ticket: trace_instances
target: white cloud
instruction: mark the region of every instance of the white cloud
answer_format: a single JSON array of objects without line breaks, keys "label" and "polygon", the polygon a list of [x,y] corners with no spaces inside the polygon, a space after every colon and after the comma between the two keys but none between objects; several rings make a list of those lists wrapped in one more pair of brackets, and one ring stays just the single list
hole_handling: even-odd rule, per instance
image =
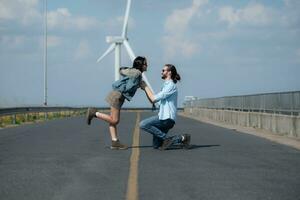
[{"label": "white cloud", "polygon": [[0,3],[0,20],[17,20],[26,25],[27,24],[35,23],[41,19],[41,15],[38,10],[38,0],[1,0]]},{"label": "white cloud", "polygon": [[300,4],[300,1],[298,0],[284,0],[285,5],[288,6],[294,6],[292,7],[298,6],[299,8]]},{"label": "white cloud", "polygon": [[167,17],[165,24],[165,31],[166,35],[164,36],[162,40],[164,44],[164,51],[166,59],[170,59],[178,54],[182,55],[186,57],[192,56],[199,48],[194,42],[185,37],[185,34],[189,27],[190,21],[198,14],[201,7],[202,6],[208,3],[208,0],[193,0],[192,5],[186,8],[182,9],[175,9],[170,16]]},{"label": "white cloud", "polygon": [[183,56],[185,57],[189,57],[191,56],[201,48],[194,43],[194,42],[187,39],[184,39],[178,36],[174,35],[172,36],[168,35],[163,37],[165,55],[165,59],[167,60],[172,58],[177,55]]},{"label": "white cloud", "polygon": [[50,47],[54,47],[59,46],[62,42],[62,38],[57,36],[48,36],[47,39],[47,46]]},{"label": "white cloud", "polygon": [[230,25],[228,26],[233,26],[239,23],[246,23],[254,25],[263,25],[267,24],[272,21],[272,12],[263,5],[258,3],[253,3],[255,4],[250,3],[252,4],[248,4],[245,8],[239,9],[235,9],[230,6],[227,6],[220,8],[219,13],[219,17],[220,21],[224,21],[228,23]]},{"label": "white cloud", "polygon": [[16,18],[16,16],[13,11],[14,10],[12,6],[13,5],[11,5],[8,3],[12,1],[8,0],[4,1],[6,0],[2,1],[0,1],[0,19],[12,19]]},{"label": "white cloud", "polygon": [[[128,22],[128,28],[134,28],[136,23],[134,19],[131,17],[129,17]],[[122,28],[123,26],[124,20],[124,16],[118,16],[116,20],[118,24],[122,24]]]},{"label": "white cloud", "polygon": [[300,1],[298,0],[284,0],[285,4],[285,8],[281,10],[281,19],[284,25],[293,26],[294,26],[297,30],[300,25],[300,11],[299,13],[300,7]]},{"label": "white cloud", "polygon": [[5,35],[0,37],[0,42],[1,46],[4,46],[11,49],[12,48],[17,48],[23,46],[26,41],[26,37],[21,35],[15,36],[14,36]]},{"label": "white cloud", "polygon": [[[36,23],[42,24],[44,19],[43,10],[39,9],[39,0],[0,0],[0,19],[5,21],[10,20],[14,20],[23,24],[24,25],[28,25]],[[66,8],[59,8],[53,11],[48,11],[47,15],[48,21],[48,25],[50,29],[58,28],[62,29],[69,29],[86,30],[90,28],[94,27],[98,24],[96,19],[91,17],[77,16],[73,16],[71,12]]]},{"label": "white cloud", "polygon": [[[117,16],[119,17],[111,18],[104,23],[103,25],[108,29],[112,31],[116,32],[116,34],[121,34],[123,26],[124,20],[124,16]],[[136,24],[135,20],[131,17],[129,17],[128,24],[129,33],[133,28],[134,28]]]},{"label": "white cloud", "polygon": [[[63,41],[63,38],[55,35],[47,35],[47,47],[49,48],[53,47],[57,47],[61,45],[62,45]],[[45,44],[45,40],[44,36],[40,36],[39,39],[39,48],[43,49]]]},{"label": "white cloud", "polygon": [[67,8],[59,8],[54,11],[50,11],[48,14],[48,25],[50,29],[58,28],[69,29],[73,29],[86,30],[93,27],[97,26],[98,23],[97,23],[96,19],[88,17],[77,16],[73,16]]},{"label": "white cloud", "polygon": [[198,12],[200,7],[205,4],[208,3],[208,0],[194,0],[191,6],[187,8],[181,9],[177,9],[173,11],[171,15],[167,17],[165,25],[165,30],[168,32],[178,33],[179,34],[185,31],[188,26],[189,23],[193,16]]},{"label": "white cloud", "polygon": [[187,40],[186,40],[182,42],[178,48],[182,48],[181,51],[183,56],[185,57],[189,57],[191,56],[196,52],[200,50],[200,47],[195,44],[195,42]]},{"label": "white cloud", "polygon": [[238,15],[234,10],[233,8],[229,6],[226,6],[222,8],[219,11],[219,17],[221,21],[225,21],[229,23],[230,26],[232,26],[240,21],[240,19]]},{"label": "white cloud", "polygon": [[271,15],[268,11],[263,5],[259,4],[254,4],[248,6],[243,10],[241,12],[242,19],[250,23],[257,24],[265,24],[271,21],[272,16]]},{"label": "white cloud", "polygon": [[85,40],[81,40],[75,52],[75,59],[81,59],[89,57],[87,56],[91,54],[91,51],[89,43]]}]

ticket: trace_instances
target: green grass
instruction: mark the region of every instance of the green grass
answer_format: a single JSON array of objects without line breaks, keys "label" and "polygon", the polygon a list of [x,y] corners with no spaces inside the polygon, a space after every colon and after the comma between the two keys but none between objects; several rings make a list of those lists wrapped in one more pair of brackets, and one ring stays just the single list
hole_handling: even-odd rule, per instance
[{"label": "green grass", "polygon": [[44,121],[68,117],[81,116],[85,114],[86,110],[77,110],[75,111],[65,111],[53,112],[49,112],[43,113],[45,112],[31,113],[24,113],[12,115],[0,116],[0,127],[2,128],[20,125],[26,123],[35,123],[39,122]]}]

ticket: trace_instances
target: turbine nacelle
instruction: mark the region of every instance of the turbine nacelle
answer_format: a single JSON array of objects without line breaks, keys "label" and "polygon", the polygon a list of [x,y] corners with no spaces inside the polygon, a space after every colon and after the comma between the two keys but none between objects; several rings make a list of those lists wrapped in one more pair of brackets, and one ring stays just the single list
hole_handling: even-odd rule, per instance
[{"label": "turbine nacelle", "polygon": [[126,40],[128,39],[120,36],[107,36],[106,38],[106,42],[109,43],[123,43],[124,40]]}]

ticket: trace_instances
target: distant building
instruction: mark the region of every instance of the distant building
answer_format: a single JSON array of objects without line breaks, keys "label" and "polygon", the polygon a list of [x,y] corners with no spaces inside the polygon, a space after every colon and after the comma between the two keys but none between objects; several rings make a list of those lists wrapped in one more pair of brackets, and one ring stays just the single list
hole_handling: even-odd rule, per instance
[{"label": "distant building", "polygon": [[197,100],[197,97],[193,96],[185,96],[184,101],[186,101]]},{"label": "distant building", "polygon": [[190,103],[187,103],[190,101],[197,100],[197,97],[193,96],[185,96],[183,104],[184,107],[190,105]]}]

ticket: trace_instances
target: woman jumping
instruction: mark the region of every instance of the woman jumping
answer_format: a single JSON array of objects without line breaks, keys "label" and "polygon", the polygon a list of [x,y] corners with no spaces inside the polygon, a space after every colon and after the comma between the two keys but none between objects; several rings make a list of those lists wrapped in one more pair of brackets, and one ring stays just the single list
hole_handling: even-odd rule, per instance
[{"label": "woman jumping", "polygon": [[93,118],[97,118],[105,121],[109,123],[109,129],[112,142],[111,149],[123,150],[128,148],[128,146],[121,143],[119,139],[118,140],[117,128],[120,118],[120,111],[123,104],[126,98],[129,102],[135,94],[137,89],[139,88],[142,80],[142,73],[147,70],[147,61],[145,57],[137,56],[134,61],[131,69],[126,67],[120,68],[120,73],[123,77],[112,84],[113,89],[106,98],[106,101],[110,104],[111,111],[110,115],[98,112],[95,108],[88,108],[87,115],[87,124],[90,125]]}]

